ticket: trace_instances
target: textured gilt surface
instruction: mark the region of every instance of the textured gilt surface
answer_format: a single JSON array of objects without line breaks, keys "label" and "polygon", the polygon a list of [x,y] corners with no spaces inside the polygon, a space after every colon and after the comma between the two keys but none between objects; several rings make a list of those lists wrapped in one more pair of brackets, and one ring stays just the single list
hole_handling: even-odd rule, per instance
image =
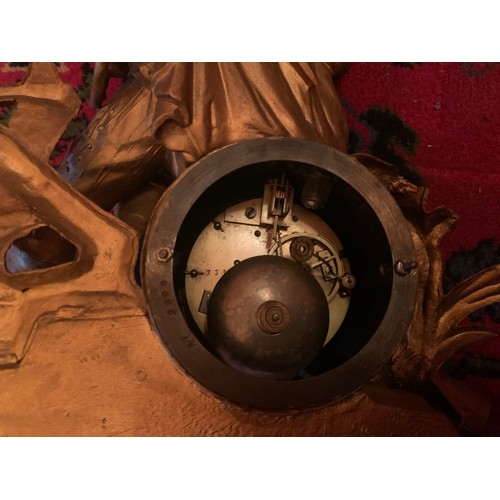
[{"label": "textured gilt surface", "polygon": [[427,210],[428,191],[427,187],[418,187],[397,174],[394,166],[368,155],[353,155],[362,163],[387,187],[399,205],[407,221],[417,253],[419,285],[413,318],[406,335],[393,357],[392,371],[398,381],[403,385],[432,379],[438,372],[443,363],[457,350],[475,341],[494,337],[497,333],[492,329],[480,326],[462,327],[458,325],[473,312],[500,301],[500,265],[496,265],[475,274],[445,294],[443,290],[443,269],[440,246],[442,238],[455,228],[458,218],[452,210],[446,207],[439,207],[431,211]]},{"label": "textured gilt surface", "polygon": [[[0,99],[15,100],[17,107],[7,127],[0,128],[0,365],[10,365],[21,360],[37,327],[45,322],[75,317],[88,318],[142,314],[143,302],[142,294],[131,278],[137,252],[137,241],[132,230],[87,200],[61,179],[47,163],[50,153],[63,130],[78,109],[79,101],[73,89],[62,82],[53,64],[33,63],[23,83],[0,89]],[[5,261],[6,251],[13,242],[35,228],[49,224],[75,245],[79,252],[77,260],[54,268],[15,274],[8,273]]]},{"label": "textured gilt surface", "polygon": [[0,409],[0,435],[145,436],[284,436],[456,435],[456,431],[444,416],[435,412],[416,396],[393,391],[371,391],[369,396],[362,392],[334,406],[295,414],[269,414],[248,411],[225,404],[202,392],[189,378],[182,374],[168,357],[144,317],[109,320],[70,321],[51,324],[40,329],[32,344],[29,354],[18,369],[0,371],[0,391],[2,398]]},{"label": "textured gilt surface", "polygon": [[[0,99],[18,102],[8,128],[1,127],[0,144],[0,256],[13,240],[42,222],[53,225],[80,249],[79,261],[56,269],[12,277],[0,262],[0,364],[8,365],[22,358],[31,339],[32,349],[19,369],[0,371],[0,433],[4,435],[427,435],[453,433],[448,422],[411,396],[368,396],[363,392],[330,408],[291,415],[268,415],[229,407],[204,394],[170,363],[143,316],[142,296],[130,279],[138,245],[131,231],[66,186],[46,163],[56,141],[79,106],[73,91],[60,81],[53,64],[35,63],[27,79],[19,85],[3,88]],[[439,241],[454,225],[457,217],[447,208],[426,211],[427,191],[396,175],[392,166],[366,157],[364,161],[394,195],[408,220],[418,255],[420,284],[414,318],[404,342],[393,359],[393,374],[404,383],[432,378],[446,358],[457,348],[478,339],[491,337],[494,333],[484,328],[459,328],[458,323],[471,312],[500,300],[500,266],[495,266],[474,276],[444,295]],[[168,145],[187,138],[168,127],[158,127],[158,138]],[[290,135],[310,136],[295,132],[296,120],[290,120]],[[50,322],[83,316],[89,321]],[[346,136],[339,128],[334,137]],[[31,335],[38,324],[40,335]],[[247,138],[244,129],[238,140]],[[203,150],[195,148],[192,158]],[[178,81],[185,81],[181,72]]]},{"label": "textured gilt surface", "polygon": [[36,326],[46,320],[55,321],[65,318],[133,315],[141,314],[143,300],[139,288],[134,285],[131,277],[137,249],[137,241],[132,231],[116,219],[102,211],[81,196],[57,176],[48,165],[34,160],[14,141],[0,133],[0,175],[5,186],[23,202],[23,216],[14,219],[1,213],[0,255],[4,256],[6,250],[15,238],[21,236],[25,228],[16,224],[16,219],[26,225],[30,220],[28,213],[36,213],[37,221],[50,224],[76,245],[80,254],[76,261],[53,268],[16,274],[8,273],[2,258],[0,268],[0,364],[9,364],[22,358]]}]

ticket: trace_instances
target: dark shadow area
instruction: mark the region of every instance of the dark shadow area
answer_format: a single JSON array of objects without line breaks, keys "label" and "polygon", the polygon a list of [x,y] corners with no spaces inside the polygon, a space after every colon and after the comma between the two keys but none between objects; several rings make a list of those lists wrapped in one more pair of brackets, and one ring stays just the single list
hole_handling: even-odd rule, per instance
[{"label": "dark shadow area", "polygon": [[44,226],[33,230],[25,236],[17,239],[9,247],[5,255],[5,268],[9,273],[14,274],[36,270],[46,269],[54,267],[77,260],[78,254],[76,247],[51,227]]}]

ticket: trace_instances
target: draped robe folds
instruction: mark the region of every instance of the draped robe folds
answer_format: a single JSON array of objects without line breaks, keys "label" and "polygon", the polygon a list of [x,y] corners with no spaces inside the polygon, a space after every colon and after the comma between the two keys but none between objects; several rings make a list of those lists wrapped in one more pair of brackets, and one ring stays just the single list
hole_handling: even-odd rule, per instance
[{"label": "draped robe folds", "polygon": [[156,99],[152,125],[153,136],[169,150],[183,153],[189,161],[196,161],[211,151],[229,144],[260,137],[297,137],[327,144],[345,152],[347,139],[347,127],[342,115],[341,105],[332,80],[335,70],[335,63],[159,63],[152,67],[150,75],[151,89]]},{"label": "draped robe folds", "polygon": [[84,132],[72,145],[70,153],[59,169],[59,173],[77,190],[106,210],[132,196],[151,181],[162,170],[170,181],[177,176],[184,167],[221,147],[245,140],[266,137],[298,137],[326,144],[345,152],[347,143],[348,129],[342,113],[340,100],[335,89],[333,78],[343,70],[344,63],[130,63],[132,76],[109,103],[100,110]]}]

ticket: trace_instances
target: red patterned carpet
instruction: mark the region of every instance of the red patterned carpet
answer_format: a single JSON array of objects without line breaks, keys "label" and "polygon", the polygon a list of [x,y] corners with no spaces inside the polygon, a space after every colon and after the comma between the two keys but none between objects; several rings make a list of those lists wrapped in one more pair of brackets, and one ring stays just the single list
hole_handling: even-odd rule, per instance
[{"label": "red patterned carpet", "polygon": [[[442,246],[446,268],[444,289],[449,289],[476,271],[500,262],[500,154],[498,146],[500,134],[500,63],[354,63],[338,85],[350,127],[350,152],[368,152],[398,166],[401,174],[418,183],[425,182],[430,188],[430,209],[443,204],[453,209],[460,217],[458,228],[444,239]],[[493,403],[492,419],[485,433],[500,435],[500,337],[471,345],[461,355],[466,359],[469,354],[492,358],[491,369],[480,376],[469,365],[463,364],[461,375],[465,384],[486,395]],[[88,104],[93,63],[60,63],[59,68],[62,79],[73,85],[83,103],[79,115],[70,125],[52,155],[52,165],[58,165],[64,157],[72,140],[84,129],[95,113]],[[9,84],[23,79],[27,63],[0,63],[0,84]],[[493,327],[500,333],[500,303],[473,315],[469,320]],[[0,123],[8,120],[10,108],[0,102]],[[108,95],[120,84],[116,80]]]},{"label": "red patterned carpet", "polygon": [[[413,179],[421,179],[430,189],[429,209],[445,204],[460,216],[456,230],[445,237],[442,243],[443,257],[445,265],[445,291],[479,270],[500,262],[500,63],[355,63],[341,81],[340,90],[351,131],[350,143],[351,151],[369,152],[398,166],[401,173]],[[460,354],[475,354],[485,358],[492,358],[490,370],[483,369],[480,377],[475,370],[466,368],[472,364],[463,363],[460,376],[465,378],[464,383],[487,396],[491,400],[493,407],[490,423],[484,434],[500,435],[500,338],[472,344]],[[500,334],[500,302],[473,315],[468,320],[495,328]],[[470,357],[462,361],[476,360]]]}]

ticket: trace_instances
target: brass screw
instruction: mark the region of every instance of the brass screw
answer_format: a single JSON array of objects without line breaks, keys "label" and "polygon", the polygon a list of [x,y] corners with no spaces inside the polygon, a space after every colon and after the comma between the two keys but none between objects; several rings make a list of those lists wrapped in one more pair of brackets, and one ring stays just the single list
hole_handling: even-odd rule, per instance
[{"label": "brass screw", "polygon": [[168,249],[164,248],[160,248],[157,255],[159,261],[167,261],[169,257],[170,253]]},{"label": "brass screw", "polygon": [[245,216],[249,219],[253,219],[256,215],[256,209],[253,207],[248,207],[245,211]]},{"label": "brass screw", "polygon": [[418,267],[418,263],[415,261],[405,261],[400,259],[395,263],[394,267],[395,273],[401,276],[406,276],[412,273]]}]

